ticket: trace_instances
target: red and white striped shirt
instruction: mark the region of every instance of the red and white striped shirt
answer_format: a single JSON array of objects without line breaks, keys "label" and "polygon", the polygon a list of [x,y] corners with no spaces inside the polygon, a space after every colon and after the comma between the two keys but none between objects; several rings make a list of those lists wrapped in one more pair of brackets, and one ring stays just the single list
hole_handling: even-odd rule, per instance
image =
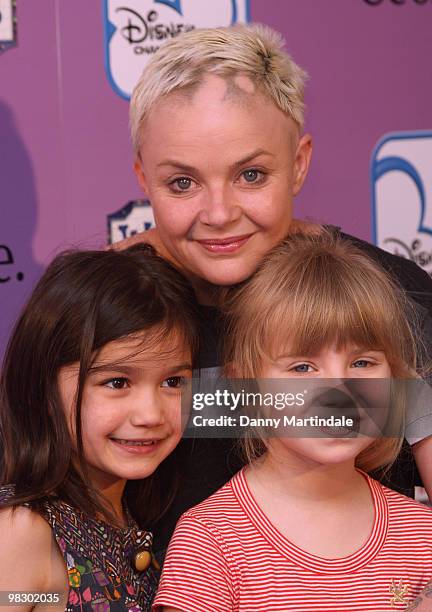
[{"label": "red and white striped shirt", "polygon": [[432,511],[425,506],[395,492],[367,476],[376,513],[373,528],[367,542],[353,554],[340,559],[323,559],[300,549],[283,536],[268,519],[256,502],[249,488],[242,470],[222,488],[206,500],[184,514],[178,524],[170,544],[153,610],[168,606],[189,612],[274,612],[278,611],[313,612],[378,612],[402,610],[432,578]]}]

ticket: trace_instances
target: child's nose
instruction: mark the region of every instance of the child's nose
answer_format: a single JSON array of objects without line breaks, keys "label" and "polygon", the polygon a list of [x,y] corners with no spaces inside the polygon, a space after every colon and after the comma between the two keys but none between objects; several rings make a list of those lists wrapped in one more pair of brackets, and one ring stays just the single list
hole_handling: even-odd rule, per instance
[{"label": "child's nose", "polygon": [[346,416],[357,418],[358,414],[356,403],[353,398],[348,392],[345,387],[327,386],[323,386],[320,390],[316,390],[315,395],[313,399],[312,406],[322,417],[328,417],[332,416],[337,417],[342,413]]},{"label": "child's nose", "polygon": [[327,364],[323,371],[323,378],[331,379],[331,386],[337,386],[343,384],[343,380],[347,377],[347,373],[345,365],[337,362]]},{"label": "child's nose", "polygon": [[130,420],[133,425],[144,427],[157,427],[165,423],[165,412],[159,398],[153,393],[150,392],[146,393],[140,394],[131,405],[130,410]]}]

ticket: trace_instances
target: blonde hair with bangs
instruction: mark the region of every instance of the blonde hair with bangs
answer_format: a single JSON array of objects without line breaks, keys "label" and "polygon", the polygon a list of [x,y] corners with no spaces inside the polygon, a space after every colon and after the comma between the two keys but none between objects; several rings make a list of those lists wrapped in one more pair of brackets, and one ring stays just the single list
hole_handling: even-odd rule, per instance
[{"label": "blonde hair with bangs", "polygon": [[136,156],[140,151],[142,126],[150,110],[161,97],[173,92],[199,85],[207,74],[212,74],[227,78],[242,75],[248,76],[281,110],[290,115],[301,129],[304,119],[304,83],[306,74],[283,49],[283,40],[280,34],[265,25],[239,25],[222,28],[196,29],[185,33],[161,46],[146,66],[133,92],[130,107],[130,125],[132,142]]},{"label": "blonde hair with bangs", "polygon": [[[226,362],[232,365],[238,378],[259,378],[263,361],[274,358],[276,352],[289,346],[290,353],[301,355],[313,354],[328,346],[335,345],[339,349],[352,342],[355,346],[384,351],[394,378],[416,378],[416,344],[413,332],[408,322],[408,313],[414,317],[415,311],[403,292],[381,267],[350,241],[329,230],[323,229],[320,234],[310,235],[295,234],[288,238],[267,255],[253,277],[241,285],[227,301],[225,308],[229,323],[226,347]],[[357,457],[356,465],[367,471],[390,465],[395,459],[402,443],[402,438],[378,438]],[[248,460],[253,460],[265,451],[266,441],[258,435],[258,439],[247,437],[244,441],[244,450]],[[405,405],[400,388],[395,398],[401,427]]]}]

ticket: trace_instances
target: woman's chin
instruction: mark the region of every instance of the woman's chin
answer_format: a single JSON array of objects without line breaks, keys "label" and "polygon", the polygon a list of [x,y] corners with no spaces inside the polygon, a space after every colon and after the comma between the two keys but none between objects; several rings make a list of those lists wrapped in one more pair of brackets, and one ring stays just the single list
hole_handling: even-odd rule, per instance
[{"label": "woman's chin", "polygon": [[232,286],[242,282],[251,276],[256,271],[256,266],[251,264],[243,265],[239,262],[232,263],[225,261],[217,261],[219,262],[214,262],[210,265],[203,266],[197,273],[197,276],[205,282],[211,285],[226,287]]}]

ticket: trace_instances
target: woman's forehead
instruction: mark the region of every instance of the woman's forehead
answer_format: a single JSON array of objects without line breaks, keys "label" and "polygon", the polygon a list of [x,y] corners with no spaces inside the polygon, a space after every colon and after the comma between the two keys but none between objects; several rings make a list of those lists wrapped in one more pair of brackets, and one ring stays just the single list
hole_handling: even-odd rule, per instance
[{"label": "woman's forehead", "polygon": [[143,125],[141,153],[142,161],[151,163],[161,156],[171,158],[173,154],[184,159],[196,157],[198,161],[207,154],[224,159],[232,163],[258,149],[269,150],[278,155],[289,145],[298,139],[298,129],[294,121],[274,104],[269,97],[258,90],[253,93],[251,87],[255,87],[247,77],[236,77],[228,80],[211,75],[193,91],[171,93],[154,105]]},{"label": "woman's forehead", "polygon": [[169,93],[159,98],[154,104],[148,115],[158,115],[160,110],[171,109],[177,104],[190,105],[206,105],[210,103],[221,104],[228,101],[238,102],[242,100],[244,104],[245,98],[253,98],[257,96],[263,97],[267,101],[271,102],[270,97],[262,90],[246,75],[242,73],[225,76],[209,73],[204,73],[198,78],[196,82],[187,86],[183,87],[181,85]]}]

